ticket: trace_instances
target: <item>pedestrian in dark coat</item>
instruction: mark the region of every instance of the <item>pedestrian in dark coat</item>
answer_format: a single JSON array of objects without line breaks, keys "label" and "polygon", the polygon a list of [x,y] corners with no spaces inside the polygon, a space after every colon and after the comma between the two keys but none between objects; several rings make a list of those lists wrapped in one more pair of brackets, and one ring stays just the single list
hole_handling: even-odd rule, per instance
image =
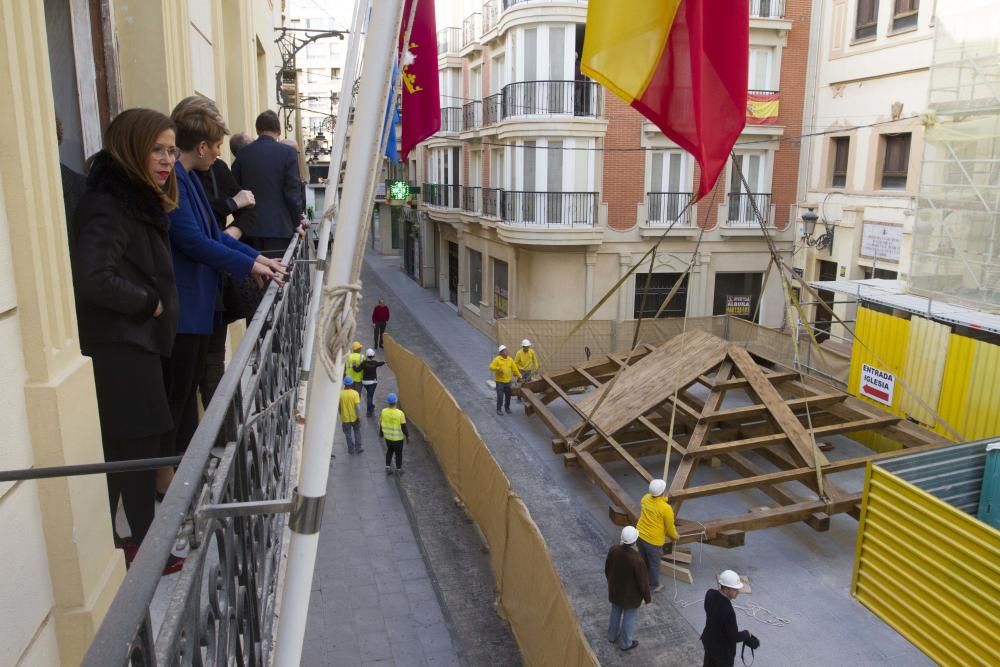
[{"label": "pedestrian in dark coat", "polygon": [[[173,170],[175,152],[173,123],[164,115],[149,109],[130,109],[118,115],[105,131],[104,148],[91,159],[86,192],[74,215],[70,247],[81,348],[92,359],[105,460],[110,461],[157,457],[161,435],[170,431],[173,425],[162,373],[162,358],[171,356],[178,315],[178,299],[169,242],[167,212],[176,206],[177,185]],[[129,565],[154,518],[154,470],[107,475],[112,521],[121,499],[132,535],[120,541]],[[166,572],[179,570],[182,560],[172,556]]]},{"label": "pedestrian in dark coat", "polygon": [[280,122],[275,111],[268,110],[261,113],[256,120],[257,140],[241,149],[233,165],[232,172],[238,183],[244,188],[252,191],[256,197],[257,222],[252,235],[244,239],[259,251],[279,256],[286,249],[299,226],[305,209],[305,205],[297,155],[294,149],[279,142],[281,129]]},{"label": "pedestrian in dark coat", "polygon": [[703,667],[733,667],[735,660],[737,643],[745,642],[755,650],[759,645],[759,640],[746,630],[738,630],[735,613],[731,600],[736,598],[743,584],[737,573],[731,570],[725,570],[718,576],[719,588],[707,590],[704,603],[706,615],[706,624],[701,636],[705,652]]},{"label": "pedestrian in dark coat", "polygon": [[651,601],[651,596],[645,562],[635,546],[639,534],[634,526],[626,526],[621,532],[621,543],[611,547],[606,558],[605,573],[607,579],[609,600],[612,604],[608,633],[608,642],[613,643],[617,642],[621,651],[630,651],[639,645],[639,641],[631,639],[637,611],[644,600],[648,605]]}]

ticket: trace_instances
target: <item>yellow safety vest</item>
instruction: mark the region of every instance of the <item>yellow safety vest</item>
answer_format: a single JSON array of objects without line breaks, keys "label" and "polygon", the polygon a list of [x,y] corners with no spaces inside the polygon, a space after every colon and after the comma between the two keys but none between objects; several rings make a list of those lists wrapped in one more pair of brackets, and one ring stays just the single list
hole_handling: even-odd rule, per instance
[{"label": "yellow safety vest", "polygon": [[360,383],[363,378],[363,370],[354,371],[354,366],[356,365],[360,366],[363,361],[363,355],[359,352],[352,352],[348,357],[347,362],[346,375],[352,378],[355,383]]},{"label": "yellow safety vest", "polygon": [[389,441],[400,441],[404,440],[404,435],[402,430],[402,426],[406,421],[404,412],[397,408],[388,407],[381,410],[380,422],[382,433],[384,438]]}]

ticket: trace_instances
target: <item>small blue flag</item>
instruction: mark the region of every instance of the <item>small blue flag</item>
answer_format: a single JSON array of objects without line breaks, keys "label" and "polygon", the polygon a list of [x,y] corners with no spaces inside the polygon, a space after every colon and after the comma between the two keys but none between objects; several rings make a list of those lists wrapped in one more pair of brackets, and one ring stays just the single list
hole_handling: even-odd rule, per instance
[{"label": "small blue flag", "polygon": [[394,65],[389,100],[389,105],[387,108],[385,118],[385,131],[387,138],[385,145],[385,154],[392,164],[399,164],[399,158],[396,129],[396,125],[400,122],[400,118],[398,105],[393,105],[393,94],[395,90],[398,79],[398,63]]}]

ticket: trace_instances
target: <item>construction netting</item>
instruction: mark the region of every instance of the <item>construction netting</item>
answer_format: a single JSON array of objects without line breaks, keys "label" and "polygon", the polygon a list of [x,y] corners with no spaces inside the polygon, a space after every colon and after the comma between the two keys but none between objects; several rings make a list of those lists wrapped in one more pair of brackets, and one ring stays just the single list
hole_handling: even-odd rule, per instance
[{"label": "construction netting", "polygon": [[[805,372],[845,386],[850,372],[850,356],[823,346],[815,346],[808,337],[798,340],[798,357],[792,335],[785,332],[761,326],[737,317],[722,315],[701,317],[677,318],[643,320],[640,327],[639,343],[658,345],[685,331],[705,331],[728,341],[743,345],[749,350],[791,367],[796,367]],[[543,370],[554,371],[609,354],[627,352],[631,347],[638,321],[590,320],[585,322],[574,332],[577,322],[543,320],[501,319],[496,321],[494,332],[496,342],[514,348],[524,339],[530,340]]]},{"label": "construction netting", "polygon": [[913,231],[913,255],[909,280],[912,291],[931,298],[962,303],[985,310],[1000,310],[1000,128],[1000,32],[996,3],[989,0],[966,0],[938,5],[935,17],[933,57],[930,72],[928,111],[924,118],[925,132],[917,216]]},{"label": "construction netting", "polygon": [[443,384],[423,361],[386,335],[385,357],[396,378],[402,408],[410,421],[423,432],[452,488],[482,532],[489,547],[490,564],[496,580],[498,613],[508,621],[527,665],[599,665],[583,633],[542,536],[523,501],[512,491],[510,482],[484,443],[475,426]]}]

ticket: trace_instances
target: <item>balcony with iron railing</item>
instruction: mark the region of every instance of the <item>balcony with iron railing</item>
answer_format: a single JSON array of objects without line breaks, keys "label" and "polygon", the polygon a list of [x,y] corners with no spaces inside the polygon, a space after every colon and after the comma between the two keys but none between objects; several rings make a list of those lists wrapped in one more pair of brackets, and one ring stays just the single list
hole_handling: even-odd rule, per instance
[{"label": "balcony with iron railing", "polygon": [[474,214],[482,214],[482,188],[478,186],[463,186],[462,199],[462,208],[463,212]]},{"label": "balcony with iron railing", "polygon": [[502,115],[503,97],[502,92],[485,97],[482,102],[483,110],[483,126],[490,126],[494,125],[501,120]]},{"label": "balcony with iron railing", "polygon": [[648,192],[647,197],[647,224],[652,227],[677,227],[688,228],[692,226],[692,210],[689,205],[693,196],[692,192]]},{"label": "balcony with iron railing", "polygon": [[475,12],[464,19],[462,25],[462,48],[464,49],[477,44],[482,34],[483,26],[482,14],[479,12]]},{"label": "balcony with iron railing", "polygon": [[501,11],[501,5],[500,0],[488,0],[483,3],[482,12],[482,33],[485,34],[497,24]]},{"label": "balcony with iron railing", "polygon": [[483,124],[483,105],[482,101],[474,100],[463,105],[462,110],[462,131],[466,132],[479,129]]},{"label": "balcony with iron railing", "polygon": [[598,192],[554,192],[500,191],[500,218],[497,228],[499,237],[506,242],[527,245],[592,245],[600,243],[604,234],[598,226]]},{"label": "balcony with iron railing", "polygon": [[771,193],[756,193],[734,192],[727,195],[726,226],[736,228],[759,228],[760,224],[758,215],[763,217],[765,226],[772,226],[772,216],[771,205],[772,197]]},{"label": "balcony with iron railing", "polygon": [[503,191],[499,188],[482,188],[483,216],[491,218],[500,218],[500,205]]},{"label": "balcony with iron railing", "polygon": [[461,29],[457,27],[446,27],[437,31],[437,48],[439,57],[449,54],[457,55],[461,49],[463,38]]},{"label": "balcony with iron railing", "polygon": [[501,115],[503,119],[528,116],[543,116],[598,117],[600,113],[601,86],[595,82],[584,80],[573,81],[559,80],[526,81],[507,84],[502,91]]},{"label": "balcony with iron railing", "polygon": [[749,0],[750,8],[750,18],[761,18],[780,19],[784,18],[785,10],[785,0]]},{"label": "balcony with iron railing", "polygon": [[440,111],[441,115],[441,125],[438,134],[445,134],[458,133],[462,131],[463,121],[463,111],[462,107],[441,107]]},{"label": "balcony with iron railing", "polygon": [[424,183],[421,192],[423,202],[428,206],[439,208],[460,209],[462,205],[462,186],[453,184],[446,184]]}]

